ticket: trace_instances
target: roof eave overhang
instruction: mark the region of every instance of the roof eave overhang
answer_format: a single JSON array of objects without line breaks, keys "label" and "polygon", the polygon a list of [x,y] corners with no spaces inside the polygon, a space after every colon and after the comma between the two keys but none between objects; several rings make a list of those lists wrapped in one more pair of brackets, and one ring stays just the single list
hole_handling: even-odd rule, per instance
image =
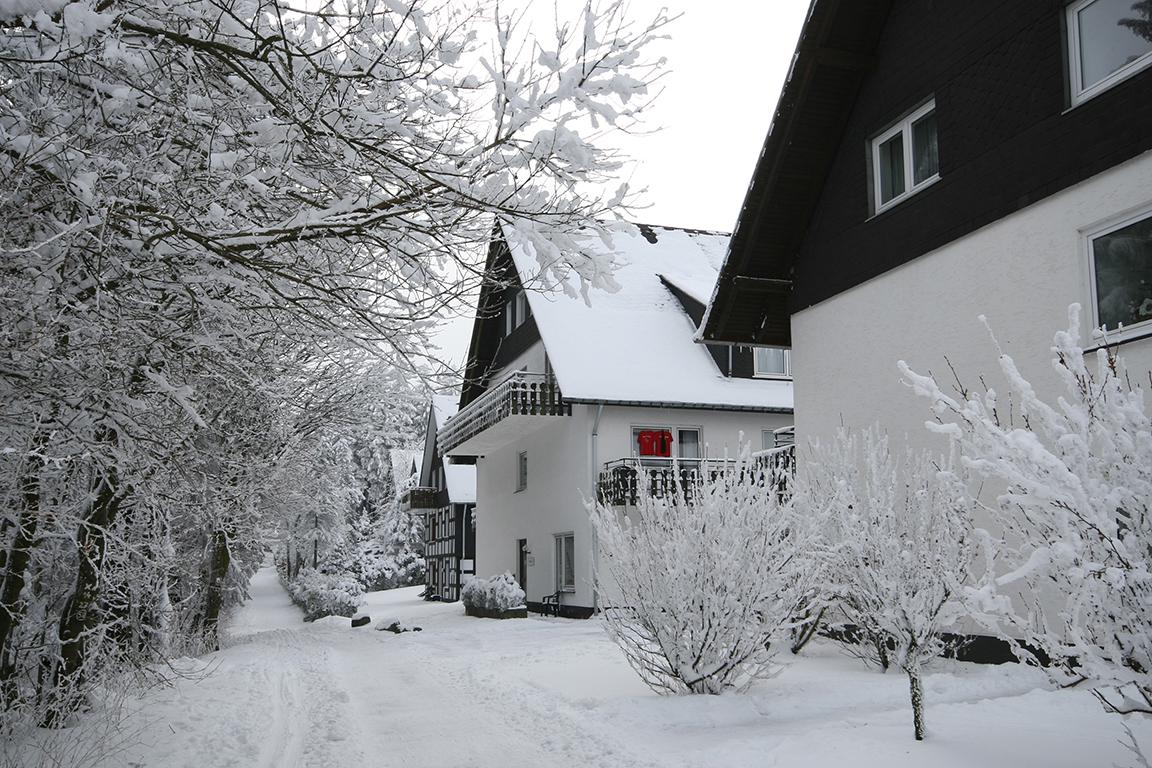
[{"label": "roof eave overhang", "polygon": [[793,61],[747,193],[714,293],[696,338],[697,342],[781,346],[791,346],[790,320],[793,266],[862,83],[873,64],[873,55],[892,0],[813,0],[793,57]]}]

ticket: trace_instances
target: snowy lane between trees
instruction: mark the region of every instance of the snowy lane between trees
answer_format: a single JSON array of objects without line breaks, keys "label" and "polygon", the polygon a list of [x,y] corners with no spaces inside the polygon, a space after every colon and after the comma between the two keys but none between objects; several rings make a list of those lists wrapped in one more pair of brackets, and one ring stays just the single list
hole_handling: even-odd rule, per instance
[{"label": "snowy lane between trees", "polygon": [[1041,674],[1012,665],[995,667],[937,661],[927,670],[929,741],[916,744],[909,735],[905,677],[866,670],[829,643],[814,643],[775,678],[757,683],[747,695],[658,697],[641,684],[596,620],[531,619],[499,621],[464,617],[461,604],[424,603],[415,588],[368,594],[366,610],[377,620],[393,616],[424,631],[399,634],[350,628],[347,619],[329,618],[306,626],[268,567],[251,582],[251,598],[230,620],[225,649],[202,659],[177,662],[191,677],[148,694],[126,724],[136,741],[107,764],[162,768],[378,766],[384,768],[603,766],[836,766],[1000,766],[1039,765],[1074,768],[1137,764],[1120,743],[1125,722],[1143,744],[1152,744],[1152,726],[1144,719],[1104,714],[1088,691],[1052,691]]}]

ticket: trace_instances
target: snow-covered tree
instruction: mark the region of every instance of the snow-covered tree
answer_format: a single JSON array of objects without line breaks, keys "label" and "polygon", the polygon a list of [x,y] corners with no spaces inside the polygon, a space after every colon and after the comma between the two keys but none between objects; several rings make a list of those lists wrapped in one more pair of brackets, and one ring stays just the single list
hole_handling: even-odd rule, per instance
[{"label": "snow-covered tree", "polygon": [[888,654],[909,678],[915,739],[922,740],[925,735],[922,666],[944,650],[939,634],[966,613],[961,598],[976,551],[969,496],[963,478],[946,465],[908,451],[901,462],[891,455],[887,438],[875,426],[858,435],[841,430],[832,446],[814,448],[805,467],[797,504],[822,511],[829,558],[824,590],[885,660]]},{"label": "snow-covered tree", "polygon": [[643,681],[658,693],[720,693],[731,689],[740,690],[769,673],[774,650],[770,644],[803,612],[818,572],[815,528],[796,511],[785,479],[765,471],[745,454],[733,466],[704,464],[697,480],[664,496],[653,491],[640,473],[636,504],[623,513],[600,503],[590,506],[601,557],[595,577],[604,605],[605,627]]},{"label": "snow-covered tree", "polygon": [[[931,376],[919,375],[901,362],[902,376],[915,392],[931,401],[937,420],[928,422],[930,430],[948,436],[959,449],[965,465],[1002,489],[993,508],[997,524],[996,569],[972,596],[983,608],[982,619],[1008,636],[1045,652],[1053,662],[1048,668],[1061,682],[1087,681],[1122,687],[1113,708],[1152,710],[1152,419],[1145,401],[1145,390],[1130,378],[1122,360],[1108,347],[1086,354],[1081,341],[1080,305],[1071,305],[1068,330],[1055,334],[1052,367],[1061,395],[1047,399],[997,345],[999,367],[1010,388],[1007,400],[991,388],[979,393],[958,385],[959,395],[948,395]],[[1106,705],[1110,695],[1099,692]]]},{"label": "snow-covered tree", "polygon": [[196,627],[210,635],[222,608],[238,597],[270,531],[302,531],[312,511],[343,515],[351,472],[350,426],[367,407],[364,377],[428,377],[428,334],[441,310],[483,275],[477,255],[497,222],[533,247],[553,279],[571,291],[611,286],[612,259],[583,250],[578,232],[611,236],[626,191],[600,192],[621,159],[597,146],[595,131],[630,125],[644,105],[656,65],[642,53],[667,18],[633,27],[619,2],[585,6],[548,41],[527,42],[486,3],[429,5],[414,1],[290,4],[268,0],[194,0],[165,4],[138,0],[32,0],[0,5],[0,317],[0,686],[6,715],[27,704],[55,724],[76,710],[101,673],[129,654],[137,667],[164,650],[164,634]]}]

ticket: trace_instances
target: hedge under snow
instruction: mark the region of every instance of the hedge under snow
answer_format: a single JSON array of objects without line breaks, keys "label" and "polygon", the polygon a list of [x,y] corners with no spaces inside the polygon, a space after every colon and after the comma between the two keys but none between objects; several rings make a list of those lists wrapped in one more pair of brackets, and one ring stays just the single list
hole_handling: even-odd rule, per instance
[{"label": "hedge under snow", "polygon": [[355,577],[349,574],[328,574],[310,569],[303,569],[297,577],[287,584],[287,590],[293,601],[305,610],[305,621],[313,621],[319,618],[332,615],[350,617],[354,614],[362,601],[363,587]]},{"label": "hedge under snow", "polygon": [[468,582],[462,591],[461,599],[466,607],[501,612],[524,606],[525,593],[510,573],[506,572],[487,579],[475,578]]}]

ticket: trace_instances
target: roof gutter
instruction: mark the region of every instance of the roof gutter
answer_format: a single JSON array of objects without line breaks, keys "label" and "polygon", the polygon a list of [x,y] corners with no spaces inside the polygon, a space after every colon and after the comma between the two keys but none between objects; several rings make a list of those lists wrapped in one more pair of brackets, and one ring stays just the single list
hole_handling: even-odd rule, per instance
[{"label": "roof gutter", "polygon": [[727,411],[790,414],[794,412],[794,407],[777,407],[754,405],[735,405],[725,404],[630,400],[616,400],[577,398],[564,396],[565,402],[575,404],[593,405],[602,407],[606,405],[619,406],[674,408],[697,410]]}]

